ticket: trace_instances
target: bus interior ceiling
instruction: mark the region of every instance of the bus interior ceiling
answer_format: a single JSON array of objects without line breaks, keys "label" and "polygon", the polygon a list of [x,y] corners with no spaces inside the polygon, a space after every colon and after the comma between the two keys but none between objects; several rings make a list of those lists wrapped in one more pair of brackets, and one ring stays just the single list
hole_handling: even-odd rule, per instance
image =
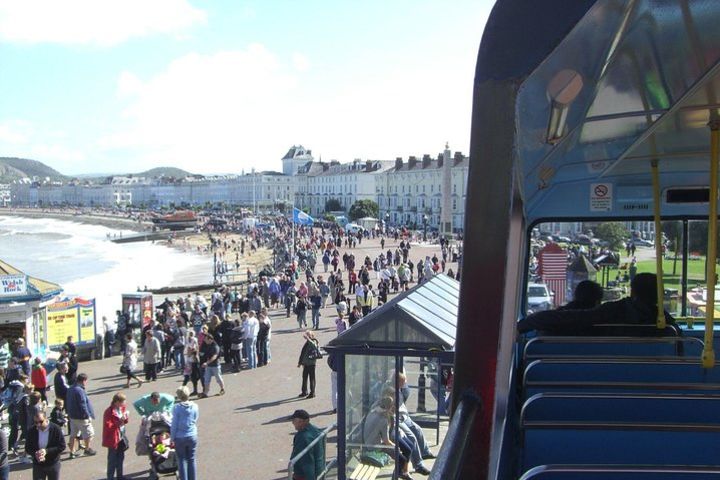
[{"label": "bus interior ceiling", "polygon": [[[603,0],[579,2],[498,0],[488,21],[480,47],[475,82],[465,243],[472,246],[464,262],[456,352],[455,393],[471,389],[479,394],[484,406],[470,435],[461,478],[567,479],[572,478],[720,478],[720,462],[714,452],[720,431],[720,415],[714,405],[720,401],[720,383],[714,362],[713,308],[706,308],[706,327],[691,348],[668,350],[668,339],[652,337],[609,340],[591,337],[592,349],[549,339],[532,360],[523,358],[524,337],[516,341],[515,324],[524,314],[533,227],[551,222],[652,222],[653,231],[660,231],[660,221],[707,221],[707,305],[714,305],[717,208],[717,170],[720,142],[720,5],[717,0]],[[662,241],[653,244],[655,265],[662,269]],[[647,355],[626,355],[628,349],[642,348]],[[704,422],[691,415],[694,410],[706,412]],[[623,415],[612,415],[613,408],[622,409]],[[532,390],[523,379],[532,378]],[[520,412],[532,412],[531,420]]]}]

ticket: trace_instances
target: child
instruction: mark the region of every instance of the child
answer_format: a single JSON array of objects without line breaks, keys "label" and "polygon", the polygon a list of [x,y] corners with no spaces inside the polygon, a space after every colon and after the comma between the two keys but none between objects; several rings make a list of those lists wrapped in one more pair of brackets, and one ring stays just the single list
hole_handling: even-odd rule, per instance
[{"label": "child", "polygon": [[67,414],[64,408],[64,401],[61,399],[55,399],[55,405],[50,415],[50,421],[58,426],[62,429],[67,424],[68,420]]},{"label": "child", "polygon": [[42,400],[47,404],[47,399],[46,395],[47,387],[47,373],[45,368],[42,363],[40,357],[35,357],[34,362],[31,373],[31,382],[35,387],[35,391],[39,392]]}]

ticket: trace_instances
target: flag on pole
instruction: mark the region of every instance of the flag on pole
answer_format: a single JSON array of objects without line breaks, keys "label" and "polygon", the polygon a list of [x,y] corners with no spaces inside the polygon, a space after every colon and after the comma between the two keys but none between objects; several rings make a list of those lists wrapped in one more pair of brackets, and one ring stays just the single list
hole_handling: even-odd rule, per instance
[{"label": "flag on pole", "polygon": [[313,226],[314,220],[311,216],[295,207],[293,210],[293,223],[304,225]]}]

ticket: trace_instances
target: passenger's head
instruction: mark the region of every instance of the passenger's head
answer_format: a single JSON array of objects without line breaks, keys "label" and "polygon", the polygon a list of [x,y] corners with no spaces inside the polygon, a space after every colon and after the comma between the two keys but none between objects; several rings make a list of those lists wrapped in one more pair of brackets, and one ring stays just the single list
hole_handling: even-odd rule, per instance
[{"label": "passenger's head", "polygon": [[656,274],[646,272],[644,273],[638,273],[631,282],[631,298],[632,298],[646,305],[655,306],[657,305],[657,295]]},{"label": "passenger's head", "polygon": [[584,308],[592,308],[601,304],[603,296],[603,290],[602,286],[595,282],[590,280],[585,280],[577,284],[574,293],[574,302],[578,303]]},{"label": "passenger's head", "polygon": [[152,392],[150,396],[150,400],[152,405],[158,405],[160,402],[161,397],[159,392],[155,391],[156,392]]}]

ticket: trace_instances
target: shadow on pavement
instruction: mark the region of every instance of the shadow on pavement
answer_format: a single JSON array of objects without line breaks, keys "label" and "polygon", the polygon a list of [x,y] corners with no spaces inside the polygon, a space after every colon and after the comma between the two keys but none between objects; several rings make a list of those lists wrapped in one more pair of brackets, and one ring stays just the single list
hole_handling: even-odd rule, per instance
[{"label": "shadow on pavement", "polygon": [[244,413],[258,410],[267,407],[280,405],[282,404],[294,402],[302,400],[302,398],[294,397],[288,398],[271,402],[260,403],[236,408],[235,411],[239,413]]}]

